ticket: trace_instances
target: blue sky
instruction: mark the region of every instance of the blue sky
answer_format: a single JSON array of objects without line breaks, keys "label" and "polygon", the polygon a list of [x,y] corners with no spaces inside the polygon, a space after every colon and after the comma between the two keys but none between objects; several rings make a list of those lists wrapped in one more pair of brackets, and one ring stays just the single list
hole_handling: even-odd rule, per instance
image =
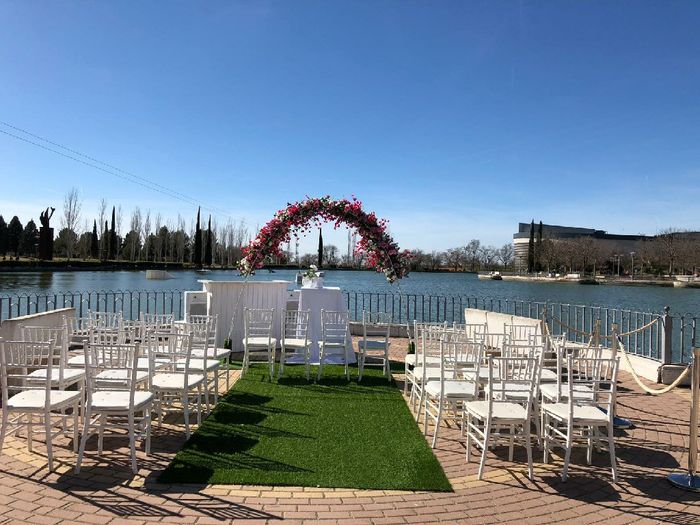
[{"label": "blue sky", "polygon": [[[287,202],[311,195],[356,196],[389,221],[397,241],[406,248],[444,249],[476,239],[499,245],[509,241],[518,221],[536,220],[604,229],[616,233],[652,233],[669,225],[700,230],[700,3],[689,1],[630,2],[386,1],[328,2],[166,2],[10,1],[0,2],[0,120],[74,149],[169,188],[199,202],[252,225],[261,224]],[[195,215],[194,206],[125,181],[0,133],[0,214],[28,219],[49,204],[58,207],[71,185],[82,192],[84,218],[93,220],[101,197],[129,212],[135,204],[167,217]],[[328,231],[325,237],[344,247],[345,235]]]}]

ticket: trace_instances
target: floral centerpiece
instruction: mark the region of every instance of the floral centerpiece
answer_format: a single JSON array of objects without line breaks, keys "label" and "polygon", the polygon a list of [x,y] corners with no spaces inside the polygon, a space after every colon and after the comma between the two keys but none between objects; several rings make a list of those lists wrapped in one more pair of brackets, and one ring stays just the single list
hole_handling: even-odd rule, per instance
[{"label": "floral centerpiece", "polygon": [[306,288],[322,288],[323,284],[323,277],[319,274],[317,265],[311,265],[302,275],[302,286]]},{"label": "floral centerpiece", "polygon": [[357,231],[361,238],[356,247],[356,252],[365,254],[365,264],[385,274],[387,280],[391,283],[409,274],[410,251],[400,251],[399,247],[387,232],[388,221],[377,218],[373,212],[367,213],[362,208],[362,203],[354,197],[350,200],[346,199],[335,200],[328,196],[318,198],[312,198],[291,204],[276,213],[272,220],[262,227],[257,236],[243,251],[243,257],[239,264],[239,270],[242,275],[249,276],[264,265],[266,258],[273,256],[283,257],[281,246],[289,241],[291,235],[297,236],[308,232],[314,224],[320,226],[322,221],[333,222],[336,229],[343,223]]}]

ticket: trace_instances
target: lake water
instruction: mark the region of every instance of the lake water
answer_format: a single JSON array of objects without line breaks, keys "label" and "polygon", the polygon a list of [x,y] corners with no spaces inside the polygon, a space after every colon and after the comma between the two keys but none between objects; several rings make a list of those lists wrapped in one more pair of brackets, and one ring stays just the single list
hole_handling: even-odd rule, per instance
[{"label": "lake water", "polygon": [[[373,291],[400,292],[408,294],[459,295],[482,298],[514,299],[547,302],[603,306],[660,313],[667,304],[675,314],[689,313],[700,316],[700,289],[691,289],[639,286],[621,286],[611,285],[587,286],[576,284],[511,282],[501,281],[481,281],[473,274],[443,273],[413,273],[398,284],[389,285],[382,274],[364,271],[325,271],[325,284],[351,291]],[[144,271],[22,272],[0,272],[0,295],[31,292],[118,290],[201,290],[200,279],[223,280],[242,280],[234,270],[216,270],[204,275],[191,271],[172,271],[173,279],[165,280],[148,280]],[[254,280],[287,280],[293,283],[296,270],[278,270],[273,273],[263,271],[250,278]]]}]

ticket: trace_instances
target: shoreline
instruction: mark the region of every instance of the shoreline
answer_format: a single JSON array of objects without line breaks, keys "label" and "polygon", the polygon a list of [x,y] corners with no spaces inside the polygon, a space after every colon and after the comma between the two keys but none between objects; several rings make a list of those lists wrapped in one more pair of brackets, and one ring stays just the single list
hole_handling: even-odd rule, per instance
[{"label": "shoreline", "polygon": [[648,286],[672,288],[700,288],[700,281],[693,282],[681,281],[670,279],[645,279],[616,278],[598,277],[594,280],[589,277],[576,278],[564,277],[552,277],[520,275],[500,275],[500,279],[494,279],[490,274],[478,273],[479,280],[522,282],[557,284],[607,285],[626,286]]}]

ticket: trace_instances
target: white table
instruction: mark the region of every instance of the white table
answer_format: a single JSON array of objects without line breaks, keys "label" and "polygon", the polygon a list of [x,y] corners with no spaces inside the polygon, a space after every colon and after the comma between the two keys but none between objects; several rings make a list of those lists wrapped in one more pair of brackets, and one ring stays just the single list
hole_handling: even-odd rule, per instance
[{"label": "white table", "polygon": [[[336,311],[347,311],[347,306],[340,288],[336,287],[325,287],[320,289],[308,288],[301,288],[299,295],[299,310],[310,310],[310,317],[308,331],[308,336],[311,343],[311,364],[318,364],[319,360],[319,347],[318,343],[322,336],[321,325],[321,310]],[[349,363],[355,363],[355,356],[352,346],[352,339],[348,333],[347,342],[347,350],[349,357]]]}]

